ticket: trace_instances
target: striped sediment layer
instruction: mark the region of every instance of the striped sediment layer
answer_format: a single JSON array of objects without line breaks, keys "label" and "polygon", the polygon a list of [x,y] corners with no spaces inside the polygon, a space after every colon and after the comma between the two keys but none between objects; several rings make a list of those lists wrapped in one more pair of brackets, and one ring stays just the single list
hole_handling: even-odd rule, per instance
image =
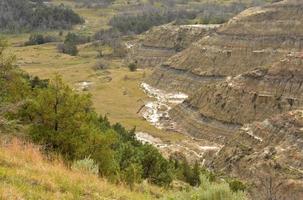
[{"label": "striped sediment layer", "polygon": [[[192,93],[196,93],[196,88],[201,86],[199,81],[195,85],[195,80],[188,81],[194,83],[189,85],[187,80],[192,80],[189,75],[193,74],[202,78],[235,76],[246,72],[261,66],[265,68],[270,66],[289,54],[294,53],[301,52],[303,48],[303,12],[303,1],[288,0],[249,9],[241,13],[219,28],[211,34],[201,38],[199,41],[195,42],[188,48],[173,56],[166,62],[161,67],[157,67],[154,73],[148,79],[149,83],[164,89],[170,89],[171,85],[172,75],[167,72],[176,70],[184,72],[178,75],[177,80],[172,83],[175,90],[188,91]],[[211,79],[210,83],[214,83]]]},{"label": "striped sediment layer", "polygon": [[137,63],[138,67],[154,67],[167,61],[167,59],[186,48],[192,43],[198,40],[204,36],[214,31],[219,25],[199,25],[201,26],[193,25],[182,25],[180,26],[168,24],[153,28],[142,35],[143,39],[137,42],[129,51],[128,58],[128,62],[132,62]]},{"label": "striped sediment layer", "polygon": [[218,140],[222,143],[236,131],[241,125],[255,121],[263,120],[272,116],[272,115],[284,113],[292,110],[301,109],[303,105],[303,58],[298,54],[297,56],[290,56],[273,65],[271,68],[259,68],[235,77],[231,77],[219,83],[213,84],[208,84],[202,87],[193,95],[183,103],[173,108],[170,114],[176,122],[182,124],[186,131],[194,136],[211,140]]},{"label": "striped sediment layer", "polygon": [[224,146],[209,165],[213,169],[218,172],[225,173],[245,181],[247,185],[252,199],[265,200],[272,198],[284,200],[292,199],[297,200],[301,199],[303,195],[303,133],[302,129],[303,123],[303,114],[302,110],[295,110],[280,115],[276,115],[260,122],[256,122],[245,125],[240,129],[226,142]]}]

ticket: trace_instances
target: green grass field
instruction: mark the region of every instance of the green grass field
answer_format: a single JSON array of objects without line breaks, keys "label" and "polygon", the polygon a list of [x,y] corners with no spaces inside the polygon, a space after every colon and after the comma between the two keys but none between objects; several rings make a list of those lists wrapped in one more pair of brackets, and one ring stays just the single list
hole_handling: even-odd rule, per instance
[{"label": "green grass field", "polygon": [[98,61],[96,57],[96,52],[90,48],[80,48],[80,54],[76,57],[58,53],[56,49],[56,44],[44,44],[44,45],[24,47],[12,47],[10,50],[17,56],[17,62],[21,67],[25,71],[32,75],[38,76],[42,78],[51,78],[56,73],[60,74],[67,83],[73,88],[78,89],[77,83],[84,81],[88,81],[92,83],[88,91],[92,96],[93,102],[97,112],[103,115],[107,115],[112,122],[119,122],[128,128],[133,128],[135,125],[139,131],[144,131],[166,140],[181,138],[180,134],[161,131],[155,128],[136,113],[148,98],[140,88],[140,84],[146,76],[150,74],[151,70],[145,69],[134,72],[130,72],[124,65],[122,61],[118,59],[113,59],[109,61],[109,69],[96,71],[93,69]]},{"label": "green grass field", "polygon": [[[23,34],[4,35],[10,46],[9,51],[16,56],[18,66],[33,76],[37,76],[48,79],[53,77],[56,72],[63,77],[64,81],[70,85],[70,87],[77,89],[77,83],[84,81],[90,81],[92,84],[88,91],[92,96],[94,106],[99,114],[107,115],[112,123],[117,122],[122,123],[125,127],[130,129],[136,126],[138,131],[143,131],[151,134],[164,140],[176,140],[184,138],[181,134],[159,130],[144,120],[137,112],[148,98],[140,88],[140,84],[146,76],[151,73],[151,69],[145,69],[134,72],[129,71],[122,59],[119,58],[107,57],[103,59],[106,64],[108,69],[95,71],[94,67],[100,60],[97,56],[96,48],[90,43],[78,46],[79,52],[79,56],[71,56],[64,54],[58,52],[57,47],[58,43],[51,43],[33,46],[22,46],[28,39],[30,35],[28,32]],[[80,8],[76,7],[74,2],[68,1],[55,0],[54,3],[59,4],[63,3],[71,7],[85,19],[85,24],[74,27],[72,31],[83,34],[92,35],[101,28],[105,28],[110,17],[114,15],[118,7],[124,5],[125,1],[118,1],[111,7],[103,9],[96,9]],[[58,35],[59,31],[45,32],[45,34],[49,34]],[[104,52],[108,49],[103,46]]]}]

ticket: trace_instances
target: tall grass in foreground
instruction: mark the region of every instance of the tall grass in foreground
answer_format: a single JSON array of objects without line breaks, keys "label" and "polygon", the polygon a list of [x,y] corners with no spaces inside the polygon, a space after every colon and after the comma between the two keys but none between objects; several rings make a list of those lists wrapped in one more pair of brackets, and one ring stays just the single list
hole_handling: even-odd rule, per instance
[{"label": "tall grass in foreground", "polygon": [[122,185],[114,185],[109,183],[105,180],[91,173],[85,173],[68,169],[60,159],[49,161],[41,154],[38,147],[31,144],[25,144],[15,138],[13,141],[7,144],[1,144],[0,149],[0,199],[10,200],[11,199],[66,199],[99,199],[142,200],[151,199],[153,198],[143,192],[132,192]]},{"label": "tall grass in foreground", "polygon": [[205,176],[201,176],[201,185],[197,188],[192,188],[188,191],[175,192],[170,195],[173,191],[162,190],[161,188],[152,186],[144,183],[135,187],[134,191],[130,191],[126,185],[114,185],[99,177],[95,173],[97,167],[90,158],[85,159],[74,163],[71,170],[59,159],[55,159],[49,160],[41,153],[38,146],[23,142],[14,138],[11,142],[4,142],[0,143],[0,199],[10,200],[13,199],[41,199],[45,200],[60,199],[83,199],[87,200],[94,199],[111,200],[115,199],[124,200],[141,200],[158,199],[162,197],[163,200],[245,200],[247,196],[242,192],[232,192],[227,182],[210,182]]},{"label": "tall grass in foreground", "polygon": [[243,200],[247,199],[247,197],[244,192],[233,192],[230,188],[228,183],[224,182],[216,183],[218,182],[210,182],[206,176],[202,174],[201,179],[201,185],[197,188],[191,189],[191,190],[187,192],[185,191],[176,193],[165,198],[163,199],[166,200]]}]

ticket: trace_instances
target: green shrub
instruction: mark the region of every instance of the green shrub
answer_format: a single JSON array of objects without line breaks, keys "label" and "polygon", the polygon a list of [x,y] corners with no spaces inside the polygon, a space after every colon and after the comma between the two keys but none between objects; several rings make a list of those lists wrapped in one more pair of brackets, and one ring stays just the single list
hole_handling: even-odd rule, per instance
[{"label": "green shrub", "polygon": [[91,38],[89,36],[85,36],[78,34],[69,32],[65,37],[64,43],[67,44],[73,44],[77,45],[86,43],[91,41]]},{"label": "green shrub", "polygon": [[68,54],[72,56],[77,56],[78,54],[78,50],[76,45],[71,43],[65,43],[63,44],[59,44],[57,47],[59,51],[60,52],[66,54]]},{"label": "green shrub", "polygon": [[99,167],[98,164],[96,164],[94,160],[90,158],[86,158],[81,160],[75,161],[74,161],[71,168],[74,170],[76,170],[86,172],[93,174],[98,175],[99,171]]},{"label": "green shrub", "polygon": [[91,41],[91,38],[86,36],[84,36],[74,33],[68,33],[65,37],[64,43],[57,46],[58,50],[62,53],[67,54],[74,56],[78,55],[78,52],[77,45],[86,43]]},{"label": "green shrub", "polygon": [[45,36],[41,34],[34,34],[30,35],[29,39],[26,43],[25,41],[25,46],[34,45],[39,45],[52,42],[59,42],[60,40],[60,39],[54,36],[48,35]]},{"label": "green shrub", "polygon": [[229,186],[232,191],[236,192],[240,191],[244,191],[246,190],[246,186],[240,181],[236,180],[233,180],[229,182]]},{"label": "green shrub", "polygon": [[134,63],[130,63],[128,66],[129,70],[132,72],[136,71],[137,69],[137,65]]},{"label": "green shrub", "polygon": [[39,77],[35,76],[33,77],[28,77],[28,79],[30,83],[31,89],[38,88],[47,88],[48,86],[48,81],[50,80],[46,79],[40,79]]},{"label": "green shrub", "polygon": [[163,198],[165,200],[243,200],[247,199],[247,197],[245,193],[241,191],[235,192],[231,190],[227,182],[210,182],[207,178],[206,176],[201,176],[200,179],[201,179],[201,183],[200,187],[196,188],[191,188],[191,190],[187,191],[183,191],[169,195]]}]

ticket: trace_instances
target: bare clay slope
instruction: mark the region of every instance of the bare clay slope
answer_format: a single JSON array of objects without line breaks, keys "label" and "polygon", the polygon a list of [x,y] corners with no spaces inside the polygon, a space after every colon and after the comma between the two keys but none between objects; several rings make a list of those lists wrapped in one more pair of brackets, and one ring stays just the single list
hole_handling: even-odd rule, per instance
[{"label": "bare clay slope", "polygon": [[200,26],[184,25],[179,26],[170,24],[155,27],[143,34],[143,39],[131,48],[129,50],[128,58],[128,62],[132,62],[137,63],[138,67],[154,67],[164,62],[172,56],[178,52],[188,47],[191,43],[196,41],[217,28],[217,26],[212,26],[204,25]]},{"label": "bare clay slope", "polygon": [[303,1],[293,0],[287,0],[261,7],[251,8],[241,13],[225,24],[210,36],[203,37],[202,39],[195,43],[185,50],[170,58],[167,62],[157,69],[154,73],[148,80],[152,85],[168,89],[177,89],[189,93],[194,93],[200,86],[210,82],[215,82],[222,80],[228,76],[234,76],[245,72],[260,66],[267,67],[276,62],[291,52],[297,52],[302,50],[303,46]]},{"label": "bare clay slope", "polygon": [[300,200],[303,196],[303,110],[296,110],[281,115],[277,115],[261,122],[256,122],[243,126],[224,146],[217,155],[217,156],[210,165],[217,171],[227,173],[247,181],[250,187],[252,199],[265,200],[271,199],[288,200]]},{"label": "bare clay slope", "polygon": [[182,104],[174,108],[171,112],[173,119],[183,126],[188,133],[198,137],[223,143],[225,139],[231,136],[241,125],[255,121],[263,120],[273,115],[283,113],[292,110],[302,108],[303,104],[302,88],[303,80],[303,58],[298,54],[297,56],[290,56],[273,65],[271,68],[258,68],[251,71],[226,80],[220,83],[205,85],[189,99]]}]

